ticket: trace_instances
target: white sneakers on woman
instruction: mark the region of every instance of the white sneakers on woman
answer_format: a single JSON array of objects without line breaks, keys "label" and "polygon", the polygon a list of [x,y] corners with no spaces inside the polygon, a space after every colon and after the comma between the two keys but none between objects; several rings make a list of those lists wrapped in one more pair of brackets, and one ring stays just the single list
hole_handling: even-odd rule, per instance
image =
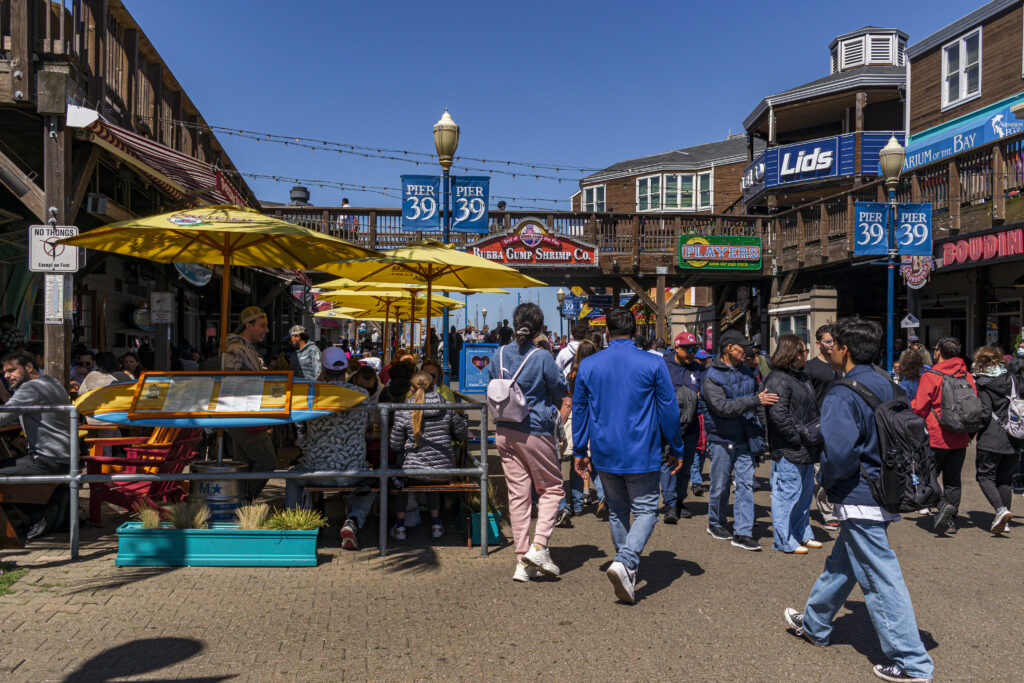
[{"label": "white sneakers on woman", "polygon": [[536,544],[532,544],[530,550],[522,557],[522,562],[530,566],[534,567],[541,572],[549,576],[558,577],[560,573],[560,569],[552,560],[548,548],[540,546]]},{"label": "white sneakers on woman", "polygon": [[515,571],[512,578],[515,582],[527,582],[539,576],[539,572],[535,567],[529,566],[521,561],[517,562]]}]

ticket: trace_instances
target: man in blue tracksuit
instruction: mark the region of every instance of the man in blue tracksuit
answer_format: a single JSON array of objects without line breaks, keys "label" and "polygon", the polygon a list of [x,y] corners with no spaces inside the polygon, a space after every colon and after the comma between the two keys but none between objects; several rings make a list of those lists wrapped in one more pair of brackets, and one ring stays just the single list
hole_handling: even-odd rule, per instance
[{"label": "man in blue tracksuit", "polygon": [[632,605],[639,558],[657,520],[662,444],[667,442],[673,475],[682,465],[683,447],[678,406],[665,362],[655,355],[639,350],[632,341],[636,326],[633,313],[627,308],[614,308],[607,314],[606,321],[610,342],[606,350],[588,357],[580,363],[574,387],[572,413],[575,467],[582,476],[592,461],[602,482],[609,511],[609,524],[616,555],[607,572],[619,599]]},{"label": "man in blue tracksuit", "polygon": [[[671,474],[671,466],[668,461],[662,463],[661,476],[662,501],[665,509],[663,521],[667,524],[676,524],[679,518],[688,518],[692,516],[683,503],[685,499],[700,435],[699,421],[695,418],[687,427],[683,437],[685,453],[682,470],[676,475]],[[700,395],[705,372],[704,366],[697,362],[695,356],[699,348],[695,334],[688,332],[681,332],[675,337],[672,349],[668,350],[664,356],[670,378],[675,389],[684,387]]]},{"label": "man in blue tracksuit", "polygon": [[[833,619],[858,583],[883,651],[895,663],[875,666],[872,673],[886,681],[932,681],[934,666],[921,641],[911,601],[897,559],[887,540],[887,524],[900,518],[880,508],[861,472],[861,464],[872,479],[880,475],[879,444],[873,411],[850,387],[835,386],[827,393],[822,405],[820,428],[825,443],[821,458],[821,480],[829,501],[834,504],[840,530],[823,572],[813,586],[802,614],[789,607],[783,615],[796,634],[819,646],[828,645]],[[870,366],[877,356],[883,332],[877,322],[854,318],[838,320],[831,331],[835,344],[829,352],[833,367],[871,391],[882,402],[894,399],[893,385],[888,377]]]},{"label": "man in blue tracksuit", "polygon": [[[705,376],[702,394],[705,405],[705,429],[711,460],[711,487],[709,495],[708,534],[719,540],[732,540],[732,545],[745,550],[760,551],[761,547],[753,537],[754,509],[753,492],[755,456],[766,449],[764,430],[758,415],[759,407],[776,404],[778,395],[764,391],[757,393],[756,375],[744,362],[752,343],[737,331],[729,330],[722,334],[719,343],[719,356],[715,358]],[[730,483],[735,471],[734,529],[731,535],[726,527]]]}]

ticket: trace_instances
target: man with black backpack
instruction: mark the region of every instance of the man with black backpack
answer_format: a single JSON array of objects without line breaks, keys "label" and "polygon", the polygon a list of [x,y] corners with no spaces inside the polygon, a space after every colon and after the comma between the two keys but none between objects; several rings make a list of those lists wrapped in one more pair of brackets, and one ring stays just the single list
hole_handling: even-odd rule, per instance
[{"label": "man with black backpack", "polygon": [[684,502],[700,435],[700,427],[697,415],[699,397],[706,369],[694,359],[699,346],[695,335],[690,332],[680,332],[674,339],[673,348],[664,354],[664,358],[680,408],[685,452],[683,467],[678,474],[671,474],[672,467],[667,461],[661,465],[661,488],[664,507],[664,523],[676,524],[680,518],[689,519],[693,514],[685,507]]},{"label": "man with black backpack", "polygon": [[879,438],[874,411],[854,386],[859,386],[883,404],[897,398],[895,387],[885,374],[877,371],[870,365],[877,356],[882,333],[879,324],[855,317],[839,320],[832,330],[835,344],[830,353],[833,365],[845,374],[845,381],[828,392],[822,405],[821,428],[825,448],[821,455],[821,477],[841,527],[823,571],[813,586],[803,613],[787,607],[783,616],[797,635],[818,646],[828,646],[834,617],[843,606],[855,584],[859,584],[883,651],[894,663],[874,666],[873,674],[886,681],[931,682],[934,666],[921,640],[911,601],[895,554],[888,542],[887,525],[900,517],[882,507],[872,491],[871,480],[878,481],[883,475]]},{"label": "man with black backpack", "polygon": [[913,411],[926,419],[930,442],[942,480],[943,495],[933,522],[933,531],[937,534],[955,534],[957,530],[956,518],[961,500],[961,474],[971,434],[978,432],[984,425],[982,407],[973,378],[961,357],[962,349],[960,341],[953,337],[944,337],[938,341],[934,350],[935,365],[921,375],[917,393],[912,404]]}]

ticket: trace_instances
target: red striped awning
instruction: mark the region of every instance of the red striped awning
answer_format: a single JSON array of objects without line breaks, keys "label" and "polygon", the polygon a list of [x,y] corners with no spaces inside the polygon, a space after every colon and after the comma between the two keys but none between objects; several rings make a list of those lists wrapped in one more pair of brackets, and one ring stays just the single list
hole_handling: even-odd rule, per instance
[{"label": "red striped awning", "polygon": [[234,204],[247,207],[248,202],[218,168],[105,120],[95,110],[69,105],[67,120],[69,126],[83,129],[92,134],[92,141],[132,165],[170,195],[178,199],[195,198],[201,202],[213,204]]}]

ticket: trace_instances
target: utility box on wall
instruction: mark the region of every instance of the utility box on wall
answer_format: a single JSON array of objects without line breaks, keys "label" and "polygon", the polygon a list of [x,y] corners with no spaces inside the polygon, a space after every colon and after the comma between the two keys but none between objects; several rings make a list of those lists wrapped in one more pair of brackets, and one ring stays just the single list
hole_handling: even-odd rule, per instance
[{"label": "utility box on wall", "polygon": [[769,353],[774,351],[778,338],[784,334],[792,333],[804,339],[811,351],[811,356],[816,355],[814,344],[814,332],[819,326],[835,322],[837,309],[837,291],[827,287],[815,287],[808,292],[789,294],[770,298],[769,310],[771,333],[771,343]]}]

